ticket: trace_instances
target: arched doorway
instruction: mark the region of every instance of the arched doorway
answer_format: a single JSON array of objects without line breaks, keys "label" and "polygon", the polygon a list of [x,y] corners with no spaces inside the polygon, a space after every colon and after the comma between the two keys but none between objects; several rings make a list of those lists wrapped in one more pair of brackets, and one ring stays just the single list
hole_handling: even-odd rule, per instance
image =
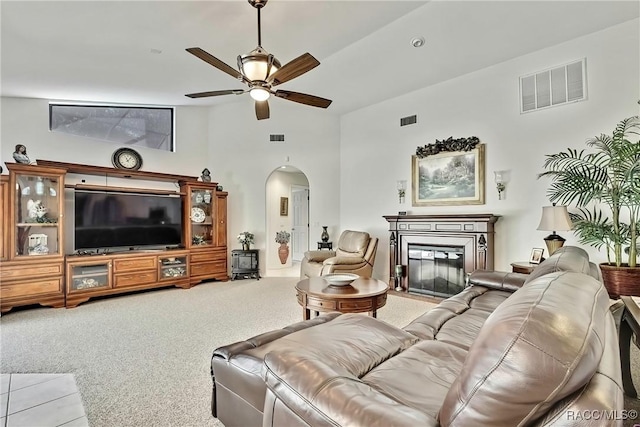
[{"label": "arched doorway", "polygon": [[[265,259],[260,261],[264,266],[264,276],[278,276],[297,277],[303,255],[309,248],[309,182],[305,174],[295,166],[284,165],[275,169],[267,178],[265,186],[266,196],[266,236]],[[289,248],[289,255],[283,264],[278,254],[279,245],[275,240],[277,231],[285,231],[290,233]]]}]

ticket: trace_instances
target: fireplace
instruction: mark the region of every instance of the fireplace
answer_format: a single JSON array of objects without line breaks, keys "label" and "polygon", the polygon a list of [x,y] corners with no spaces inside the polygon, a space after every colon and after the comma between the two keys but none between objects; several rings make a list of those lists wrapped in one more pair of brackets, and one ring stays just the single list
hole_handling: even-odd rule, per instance
[{"label": "fireplace", "polygon": [[494,264],[494,224],[500,217],[490,214],[472,214],[470,215],[409,215],[384,217],[389,223],[390,238],[389,263],[389,283],[392,288],[412,294],[445,297],[457,294],[464,288],[466,275],[477,269],[492,269]]},{"label": "fireplace", "polygon": [[408,286],[408,292],[413,293],[446,297],[461,292],[465,285],[464,263],[464,248],[460,246],[446,246],[409,244],[408,249],[408,262],[407,266]]}]

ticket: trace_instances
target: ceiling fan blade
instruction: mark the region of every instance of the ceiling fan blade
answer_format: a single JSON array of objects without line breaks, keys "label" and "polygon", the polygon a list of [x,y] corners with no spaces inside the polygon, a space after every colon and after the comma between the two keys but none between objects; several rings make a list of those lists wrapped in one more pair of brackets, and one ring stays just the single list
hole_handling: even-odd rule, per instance
[{"label": "ceiling fan blade", "polygon": [[264,100],[266,101],[256,101],[255,104],[255,108],[256,116],[258,120],[268,119],[270,117],[270,113],[268,101]]},{"label": "ceiling fan blade", "polygon": [[244,76],[238,71],[230,66],[202,49],[197,47],[187,48],[186,51],[190,53],[213,66],[218,69],[226,73],[239,80],[244,81],[246,80]]},{"label": "ceiling fan blade", "polygon": [[236,89],[234,90],[226,90],[212,91],[196,93],[186,94],[185,96],[192,98],[197,98],[217,96],[235,94],[235,95],[239,95],[245,93],[245,91],[241,89]]},{"label": "ceiling fan blade", "polygon": [[283,66],[270,76],[268,80],[274,86],[286,82],[303,74],[320,65],[320,62],[309,53],[306,53],[294,59]]},{"label": "ceiling fan blade", "polygon": [[302,93],[283,90],[278,90],[274,92],[275,96],[291,101],[312,106],[322,108],[327,108],[333,101],[328,99]]}]

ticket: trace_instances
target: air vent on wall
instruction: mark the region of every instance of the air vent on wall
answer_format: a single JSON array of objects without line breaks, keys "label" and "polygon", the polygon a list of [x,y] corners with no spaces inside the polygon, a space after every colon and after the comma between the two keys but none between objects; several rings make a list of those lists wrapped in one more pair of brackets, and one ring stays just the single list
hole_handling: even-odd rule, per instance
[{"label": "air vent on wall", "polygon": [[404,126],[413,124],[417,123],[417,115],[411,115],[413,116],[408,116],[400,119],[400,126]]},{"label": "air vent on wall", "polygon": [[537,72],[526,76],[520,77],[520,112],[524,113],[572,102],[582,101],[586,99],[586,58],[581,60],[550,69]]},{"label": "air vent on wall", "polygon": [[283,142],[285,141],[285,137],[284,134],[270,134],[270,142]]}]

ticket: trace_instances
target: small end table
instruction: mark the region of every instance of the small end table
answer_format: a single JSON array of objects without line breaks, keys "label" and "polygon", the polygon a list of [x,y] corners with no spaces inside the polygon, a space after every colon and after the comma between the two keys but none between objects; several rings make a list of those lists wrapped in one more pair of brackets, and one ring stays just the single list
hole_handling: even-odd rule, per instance
[{"label": "small end table", "polygon": [[332,250],[332,243],[331,241],[325,242],[319,241],[321,242],[317,242],[318,246],[318,250],[326,249],[331,250]]},{"label": "small end table", "polygon": [[624,304],[624,309],[620,323],[619,332],[619,343],[622,373],[623,387],[625,394],[630,397],[637,398],[637,393],[633,383],[633,379],[631,374],[630,361],[631,340],[635,334],[635,345],[640,348],[640,308],[637,303],[638,299],[627,296],[620,297]]},{"label": "small end table", "polygon": [[511,263],[512,268],[512,272],[516,273],[529,274],[533,271],[538,264],[533,264],[528,262],[522,261],[524,262],[515,262]]},{"label": "small end table", "polygon": [[253,278],[260,279],[259,270],[259,249],[250,249],[248,250],[232,250],[232,269],[231,280],[234,280],[239,277],[242,278]]}]

